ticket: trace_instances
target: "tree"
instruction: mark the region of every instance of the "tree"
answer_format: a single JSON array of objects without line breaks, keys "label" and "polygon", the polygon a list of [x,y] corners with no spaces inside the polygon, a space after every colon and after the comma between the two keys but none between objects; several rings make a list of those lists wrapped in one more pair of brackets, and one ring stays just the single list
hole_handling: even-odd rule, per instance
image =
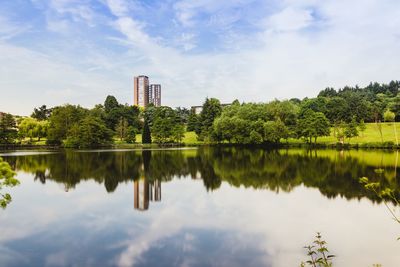
[{"label": "tree", "polygon": [[6,162],[0,157],[0,205],[3,209],[4,208],[10,203],[12,199],[10,195],[10,194],[2,192],[3,187],[11,187],[15,186],[19,184],[19,182],[15,177],[16,173],[11,169],[10,165]]},{"label": "tree", "polygon": [[199,126],[199,118],[194,111],[195,110],[192,110],[188,118],[187,129],[187,131],[196,131],[196,130]]},{"label": "tree", "polygon": [[179,115],[176,111],[169,107],[161,106],[163,107],[156,107],[153,116],[153,122],[151,126],[150,126],[153,138],[156,143],[179,142],[182,140],[184,133],[184,126]]},{"label": "tree", "polygon": [[360,134],[358,132],[356,119],[354,116],[351,122],[346,124],[346,126],[344,130],[344,134],[346,138],[350,139],[354,137],[356,137]]},{"label": "tree", "polygon": [[158,117],[153,121],[153,125],[151,129],[153,134],[154,140],[157,143],[162,144],[168,142],[170,137],[173,135],[173,126],[170,121],[164,118]]},{"label": "tree", "polygon": [[151,144],[152,142],[151,134],[150,129],[150,128],[146,119],[145,118],[142,134],[142,143],[145,144]]},{"label": "tree", "polygon": [[307,139],[309,143],[312,143],[312,139],[313,137],[316,143],[318,137],[323,136],[329,136],[330,132],[330,124],[328,120],[323,113],[319,112],[315,112],[311,110],[308,110],[299,121],[297,131],[299,136]]},{"label": "tree", "polygon": [[72,128],[80,124],[81,120],[88,115],[89,111],[79,106],[69,105],[70,104],[62,106],[56,107],[53,110],[49,120],[48,138],[47,141],[48,144],[62,144],[62,141],[66,139],[68,134]]},{"label": "tree", "polygon": [[253,144],[261,144],[263,142],[263,138],[257,131],[253,130],[250,133],[250,143]]},{"label": "tree", "polygon": [[328,100],[326,107],[327,109],[325,114],[326,116],[330,121],[332,123],[343,121],[347,121],[349,119],[347,114],[351,114],[347,103],[343,98],[339,97],[333,97],[329,99]]},{"label": "tree", "polygon": [[0,115],[0,144],[10,144],[14,143],[17,136],[16,122],[14,118],[11,114],[4,114]]},{"label": "tree", "polygon": [[234,126],[231,117],[223,116],[221,116],[215,120],[213,126],[214,140],[217,141],[222,141],[227,140],[230,144],[233,137],[234,133],[233,134]]},{"label": "tree", "polygon": [[288,129],[283,122],[279,119],[275,121],[269,121],[264,124],[264,141],[268,143],[272,143],[276,144],[279,143],[282,138],[287,140],[288,136],[288,132],[289,133]]},{"label": "tree", "polygon": [[181,122],[186,124],[188,121],[189,117],[191,113],[191,111],[189,109],[180,107],[177,107],[175,110],[176,113]]},{"label": "tree", "polygon": [[39,142],[41,139],[42,138],[47,137],[48,129],[49,125],[48,121],[38,121],[34,130],[35,133],[35,137],[37,137]]},{"label": "tree", "polygon": [[108,113],[112,111],[113,109],[117,109],[120,106],[117,100],[114,96],[108,95],[104,103],[105,112]]},{"label": "tree", "polygon": [[221,115],[222,109],[221,105],[219,100],[215,98],[206,98],[205,102],[204,102],[202,110],[200,114],[200,122],[201,128],[196,132],[199,136],[202,140],[203,139],[210,136],[212,130],[212,126],[214,121],[217,117]]},{"label": "tree", "polygon": [[358,128],[359,126],[359,130],[362,134],[363,137],[363,134],[366,129],[366,125],[364,121],[365,120],[361,120],[359,123]]},{"label": "tree", "polygon": [[112,138],[113,134],[112,130],[108,129],[105,124],[100,118],[91,116],[87,116],[81,121],[79,125],[75,124],[69,131],[67,140],[65,141],[65,145],[68,147],[85,148],[102,146],[103,145],[108,145],[112,142]]},{"label": "tree", "polygon": [[128,122],[125,118],[121,117],[118,123],[116,130],[117,134],[121,141],[126,138],[128,127]]},{"label": "tree", "polygon": [[[385,122],[394,122],[395,120],[395,113],[390,111],[391,110],[386,110],[384,114],[384,118]],[[398,139],[397,132],[396,123],[392,124],[394,125],[394,130],[396,142],[396,145],[398,145]]]},{"label": "tree", "polygon": [[387,122],[394,122],[395,120],[395,113],[391,112],[393,111],[387,110],[386,110],[383,115],[384,121]]},{"label": "tree", "polygon": [[326,113],[327,109],[326,104],[327,106],[327,99],[324,97],[319,97],[317,98],[305,99],[302,103],[300,107],[299,116],[300,118],[304,117],[307,112],[311,110],[312,111],[316,112],[320,112],[324,114]]},{"label": "tree", "polygon": [[383,137],[382,128],[382,124],[380,120],[379,119],[376,123],[379,134],[380,133],[381,141],[383,144]]},{"label": "tree", "polygon": [[173,129],[172,132],[174,142],[181,143],[184,137],[185,133],[185,129],[183,124],[176,124]]},{"label": "tree", "polygon": [[18,129],[18,136],[22,139],[27,138],[31,139],[30,140],[31,143],[34,136],[35,138],[37,135],[36,131],[38,130],[38,122],[36,119],[29,117],[25,118],[20,122]]},{"label": "tree", "polygon": [[42,121],[46,120],[50,117],[52,110],[53,109],[47,109],[47,107],[46,105],[42,105],[42,106],[38,108],[34,108],[34,112],[31,115],[31,117],[37,119],[38,121]]},{"label": "tree", "polygon": [[135,143],[136,141],[136,131],[134,127],[133,126],[129,126],[127,130],[127,133],[125,139],[127,143]]}]

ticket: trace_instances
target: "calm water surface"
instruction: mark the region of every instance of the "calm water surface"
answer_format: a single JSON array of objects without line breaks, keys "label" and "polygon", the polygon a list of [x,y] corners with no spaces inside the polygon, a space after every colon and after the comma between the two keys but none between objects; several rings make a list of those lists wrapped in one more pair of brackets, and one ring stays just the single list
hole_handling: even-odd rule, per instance
[{"label": "calm water surface", "polygon": [[44,153],[9,152],[0,154],[17,171],[21,186],[7,190],[13,195],[13,202],[4,210],[0,210],[0,266],[249,266],[297,266],[307,258],[304,246],[311,243],[316,232],[321,232],[335,258],[335,266],[371,266],[377,263],[387,266],[400,266],[400,225],[393,220],[384,204],[371,193],[365,191],[357,180],[364,175],[391,188],[399,189],[398,168],[399,154],[394,152],[354,151],[345,152],[324,150],[316,151],[294,150],[269,151],[260,149],[216,148],[140,151],[75,151]]}]

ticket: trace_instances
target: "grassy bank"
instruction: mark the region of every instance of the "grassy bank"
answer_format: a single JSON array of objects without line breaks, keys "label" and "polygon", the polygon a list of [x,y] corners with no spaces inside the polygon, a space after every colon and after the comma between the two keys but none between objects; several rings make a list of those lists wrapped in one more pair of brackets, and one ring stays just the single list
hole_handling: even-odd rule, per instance
[{"label": "grassy bank", "polygon": [[[400,141],[400,123],[381,123],[382,136],[376,123],[366,123],[366,130],[363,132],[359,132],[359,136],[349,139],[344,140],[345,145],[354,146],[364,147],[389,148],[396,145],[395,126],[398,133],[398,137]],[[334,136],[334,132],[332,127],[330,136],[322,137],[317,138],[317,145],[328,146],[336,146],[339,140]],[[304,143],[304,140],[294,139],[289,139],[289,144],[295,145]]]},{"label": "grassy bank", "polygon": [[[349,139],[345,139],[345,142],[344,146],[350,147],[373,148],[396,148],[395,126],[397,130],[399,139],[400,139],[400,123],[382,123],[381,126],[382,136],[376,123],[367,123],[365,132],[360,132],[358,137]],[[144,145],[140,143],[142,142],[141,133],[136,136],[136,142],[133,144],[129,144],[124,141],[120,141],[118,138],[114,138],[114,143],[111,147],[118,148],[147,148],[158,147],[158,144]],[[333,129],[331,129],[331,136],[319,137],[317,140],[317,146],[322,147],[338,147],[338,140],[334,135]],[[183,145],[188,146],[193,146],[205,144],[204,142],[197,140],[197,135],[193,132],[186,132],[182,142]],[[26,139],[19,145],[14,145],[11,147],[21,147],[26,148],[45,147],[46,145],[46,138],[39,141]],[[282,139],[282,143],[284,146],[295,147],[308,146],[302,139],[289,138],[288,142]]]}]

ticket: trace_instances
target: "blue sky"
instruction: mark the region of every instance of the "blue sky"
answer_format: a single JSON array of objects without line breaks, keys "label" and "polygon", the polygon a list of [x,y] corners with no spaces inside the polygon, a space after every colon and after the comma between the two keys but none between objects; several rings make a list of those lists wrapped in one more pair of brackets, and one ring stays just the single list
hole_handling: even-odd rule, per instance
[{"label": "blue sky", "polygon": [[3,0],[0,6],[0,111],[29,115],[34,107],[44,104],[51,106],[69,103],[90,107],[102,102],[108,94],[114,95],[123,103],[132,103],[133,93],[133,76],[142,74],[149,75],[151,82],[163,84],[163,104],[173,106],[188,106],[201,104],[205,97],[218,97],[224,102],[230,102],[235,99],[258,102],[295,97],[315,96],[318,91],[328,86],[365,85],[372,81],[387,82],[393,79],[400,79],[400,2],[396,0],[229,0],[164,1],[112,0]]}]

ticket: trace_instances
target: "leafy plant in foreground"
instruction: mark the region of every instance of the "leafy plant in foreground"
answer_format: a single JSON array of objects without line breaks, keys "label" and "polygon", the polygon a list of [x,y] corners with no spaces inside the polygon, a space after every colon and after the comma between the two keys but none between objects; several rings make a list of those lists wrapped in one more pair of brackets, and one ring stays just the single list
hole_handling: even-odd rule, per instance
[{"label": "leafy plant in foreground", "polygon": [[400,223],[400,218],[396,215],[395,210],[390,207],[387,202],[387,198],[393,200],[396,206],[400,206],[400,204],[399,200],[395,195],[394,190],[389,188],[382,188],[380,183],[378,182],[370,182],[368,178],[367,177],[363,177],[359,179],[359,182],[364,185],[365,189],[369,190],[375,193],[378,197],[382,199],[383,202],[391,214],[393,218],[396,222]]},{"label": "leafy plant in foreground", "polygon": [[18,180],[14,178],[16,174],[11,168],[9,164],[6,162],[0,157],[0,205],[3,209],[4,208],[10,203],[12,199],[10,194],[1,192],[2,188],[8,186],[6,187],[11,187],[15,186],[19,184]]},{"label": "leafy plant in foreground", "polygon": [[326,245],[327,243],[322,238],[321,234],[318,231],[316,235],[312,245],[305,246],[304,248],[307,249],[307,255],[309,256],[309,260],[304,263],[303,261],[300,266],[303,267],[307,266],[320,267],[329,267],[333,266],[332,262],[332,258],[336,256],[332,255],[329,255],[329,251]]}]

